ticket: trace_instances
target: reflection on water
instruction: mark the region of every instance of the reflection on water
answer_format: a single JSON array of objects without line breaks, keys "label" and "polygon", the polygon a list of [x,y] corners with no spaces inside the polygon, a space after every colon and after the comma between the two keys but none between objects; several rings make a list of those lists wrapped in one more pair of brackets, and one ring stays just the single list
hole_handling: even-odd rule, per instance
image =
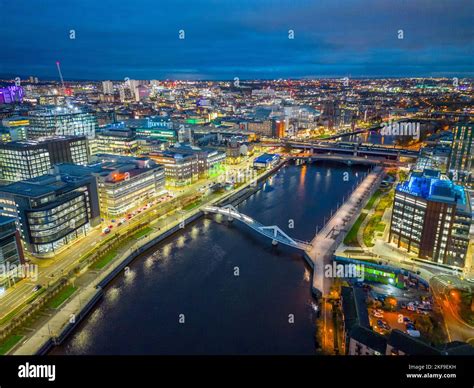
[{"label": "reflection on water", "polygon": [[[314,338],[317,311],[310,290],[311,271],[300,254],[282,246],[273,247],[269,241],[238,222],[229,223],[219,215],[199,220],[177,234],[157,245],[154,250],[133,262],[127,275],[118,276],[106,290],[104,298],[70,338],[61,346],[53,350],[54,354],[314,354],[315,347]],[[292,237],[310,241],[316,228],[356,182],[356,173],[366,172],[363,168],[321,164],[302,167],[290,166],[283,169],[268,182],[263,189],[238,206],[239,210],[265,225],[278,225]],[[343,172],[349,172],[349,182],[343,180]],[[294,323],[287,322],[289,314],[295,315]],[[185,318],[185,323],[178,323],[181,313]]]}]

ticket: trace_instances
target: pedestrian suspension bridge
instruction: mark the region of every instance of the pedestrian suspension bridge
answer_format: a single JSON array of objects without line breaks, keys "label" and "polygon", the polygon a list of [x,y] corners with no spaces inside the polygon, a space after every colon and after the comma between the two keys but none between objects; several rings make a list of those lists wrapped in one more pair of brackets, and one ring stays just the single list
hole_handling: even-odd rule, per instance
[{"label": "pedestrian suspension bridge", "polygon": [[220,214],[227,217],[230,221],[235,219],[242,222],[255,231],[266,237],[271,239],[273,245],[277,245],[279,243],[305,251],[310,249],[313,246],[308,242],[295,239],[289,236],[277,226],[266,226],[246,215],[239,212],[236,208],[231,205],[227,205],[222,207],[212,206],[205,206],[201,209],[206,213]]}]

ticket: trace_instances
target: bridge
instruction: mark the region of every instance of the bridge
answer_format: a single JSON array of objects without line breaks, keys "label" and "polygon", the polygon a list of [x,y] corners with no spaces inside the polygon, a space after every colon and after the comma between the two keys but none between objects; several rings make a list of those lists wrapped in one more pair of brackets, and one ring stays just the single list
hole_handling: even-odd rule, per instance
[{"label": "bridge", "polygon": [[264,143],[260,144],[263,146],[274,147],[289,146],[293,148],[306,150],[316,155],[319,154],[329,154],[348,155],[371,158],[381,157],[385,159],[398,160],[401,156],[408,157],[419,157],[419,151],[406,148],[401,148],[393,146],[376,145],[363,143],[361,144],[354,142],[338,142],[320,141],[316,142],[294,141],[282,142]]},{"label": "bridge", "polygon": [[366,158],[357,156],[347,155],[320,154],[319,154],[301,154],[297,155],[291,155],[287,158],[291,160],[314,162],[312,161],[335,161],[350,165],[362,164],[363,165],[370,165],[381,164],[382,160],[374,158]]},{"label": "bridge", "polygon": [[301,250],[306,251],[312,248],[311,243],[293,238],[289,236],[277,226],[265,226],[248,216],[239,212],[236,208],[231,205],[227,205],[222,207],[212,206],[204,206],[201,210],[207,213],[211,213],[220,214],[228,217],[229,221],[234,219],[240,221],[260,234],[272,240],[272,244],[276,245],[279,243]]}]

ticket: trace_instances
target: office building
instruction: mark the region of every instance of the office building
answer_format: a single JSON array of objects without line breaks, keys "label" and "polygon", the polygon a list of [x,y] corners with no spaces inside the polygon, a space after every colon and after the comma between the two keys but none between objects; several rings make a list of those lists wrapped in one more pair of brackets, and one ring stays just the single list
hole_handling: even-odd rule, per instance
[{"label": "office building", "polygon": [[253,120],[255,121],[249,121],[246,126],[248,131],[253,132],[258,135],[260,136],[267,137],[272,137],[274,132],[274,124],[272,120],[266,120],[262,121],[258,120]]},{"label": "office building", "polygon": [[176,130],[172,129],[156,127],[150,128],[137,128],[136,133],[137,137],[144,138],[154,139],[168,142],[171,144],[178,142],[178,134]]},{"label": "office building", "polygon": [[94,153],[99,153],[122,155],[131,155],[137,152],[138,145],[134,131],[122,122],[109,125],[97,132],[95,143],[96,148]]},{"label": "office building", "polygon": [[10,117],[2,119],[2,125],[9,134],[10,141],[27,140],[27,131],[29,124],[29,118],[21,116],[13,116],[15,117]]},{"label": "office building", "polygon": [[147,154],[159,152],[166,150],[170,145],[170,143],[166,141],[156,139],[148,138],[142,138],[137,136],[138,153],[141,154]]},{"label": "office building", "polygon": [[114,94],[114,87],[112,82],[110,81],[103,81],[102,84],[102,89],[104,94]]},{"label": "office building", "polygon": [[426,170],[411,173],[409,179],[399,184],[396,188],[390,228],[389,241],[421,258],[438,264],[462,268],[464,267],[469,240],[469,231],[471,223],[471,211],[470,202],[467,191],[461,186],[455,184],[446,178],[442,180],[439,171],[434,170]]},{"label": "office building", "polygon": [[156,162],[164,166],[166,179],[166,184],[170,186],[182,186],[193,183],[199,179],[199,172],[197,155],[179,153],[167,150],[158,153],[154,153],[149,155]]},{"label": "office building", "polygon": [[101,213],[103,217],[114,218],[118,217],[136,208],[157,197],[166,193],[165,186],[165,174],[164,167],[147,158],[119,157],[112,155],[96,155],[94,158],[97,162],[88,166],[78,166],[70,164],[62,164],[55,166],[55,171],[60,174],[76,177],[89,176],[95,177],[97,181],[100,207]]},{"label": "office building", "polygon": [[226,154],[220,151],[203,149],[194,146],[178,144],[168,150],[148,155],[158,163],[165,167],[166,177],[166,183],[171,186],[181,186],[192,183],[201,178],[208,178],[210,170],[216,168],[226,160]]},{"label": "office building", "polygon": [[459,123],[454,126],[453,133],[453,140],[451,144],[451,152],[449,160],[449,166],[450,176],[457,182],[466,184],[470,186],[474,184],[474,122],[470,122],[468,123]]},{"label": "office building", "polygon": [[0,215],[16,218],[18,229],[26,251],[39,257],[52,257],[59,251],[78,238],[87,234],[91,227],[97,226],[100,222],[100,213],[96,178],[87,176],[79,177],[53,174],[38,177],[0,187]]},{"label": "office building", "polygon": [[49,173],[52,166],[58,163],[63,163],[88,164],[89,160],[89,155],[87,141],[84,136],[61,136],[43,139],[24,141],[17,141],[0,144],[0,178],[7,181],[18,181],[37,177]]},{"label": "office building", "polygon": [[24,257],[20,239],[16,226],[16,219],[11,217],[0,216],[0,290],[4,290],[12,285],[24,275],[19,268],[20,265],[24,263]]},{"label": "office building", "polygon": [[94,138],[97,125],[97,121],[94,115],[75,107],[58,106],[56,107],[47,107],[29,112],[29,117],[30,125],[28,128],[28,139],[35,139],[43,137],[56,136],[85,136],[89,138]]}]

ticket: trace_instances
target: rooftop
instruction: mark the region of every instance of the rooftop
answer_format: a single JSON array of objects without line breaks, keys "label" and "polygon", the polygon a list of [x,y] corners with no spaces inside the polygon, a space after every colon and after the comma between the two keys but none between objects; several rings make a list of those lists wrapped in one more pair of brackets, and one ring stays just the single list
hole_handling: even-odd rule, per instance
[{"label": "rooftop", "polygon": [[1,144],[1,148],[18,149],[27,148],[58,142],[72,140],[83,140],[86,138],[83,136],[53,136],[55,137],[41,138],[34,140],[25,140],[13,141]]},{"label": "rooftop", "polygon": [[431,201],[455,204],[460,208],[469,211],[469,204],[467,200],[467,195],[463,187],[455,184],[447,178],[443,178],[438,170],[434,170],[424,169],[426,170],[412,172],[408,180],[398,184],[396,190],[399,192],[405,193]]},{"label": "rooftop", "polygon": [[16,182],[0,187],[0,193],[8,193],[21,196],[30,197],[42,197],[46,195],[51,194],[69,187],[75,187],[79,184],[84,183],[84,176],[72,176],[60,174],[48,174],[22,181]]},{"label": "rooftop", "polygon": [[265,153],[255,159],[254,162],[260,163],[264,163],[269,162],[273,160],[279,156],[275,154],[271,154]]}]

